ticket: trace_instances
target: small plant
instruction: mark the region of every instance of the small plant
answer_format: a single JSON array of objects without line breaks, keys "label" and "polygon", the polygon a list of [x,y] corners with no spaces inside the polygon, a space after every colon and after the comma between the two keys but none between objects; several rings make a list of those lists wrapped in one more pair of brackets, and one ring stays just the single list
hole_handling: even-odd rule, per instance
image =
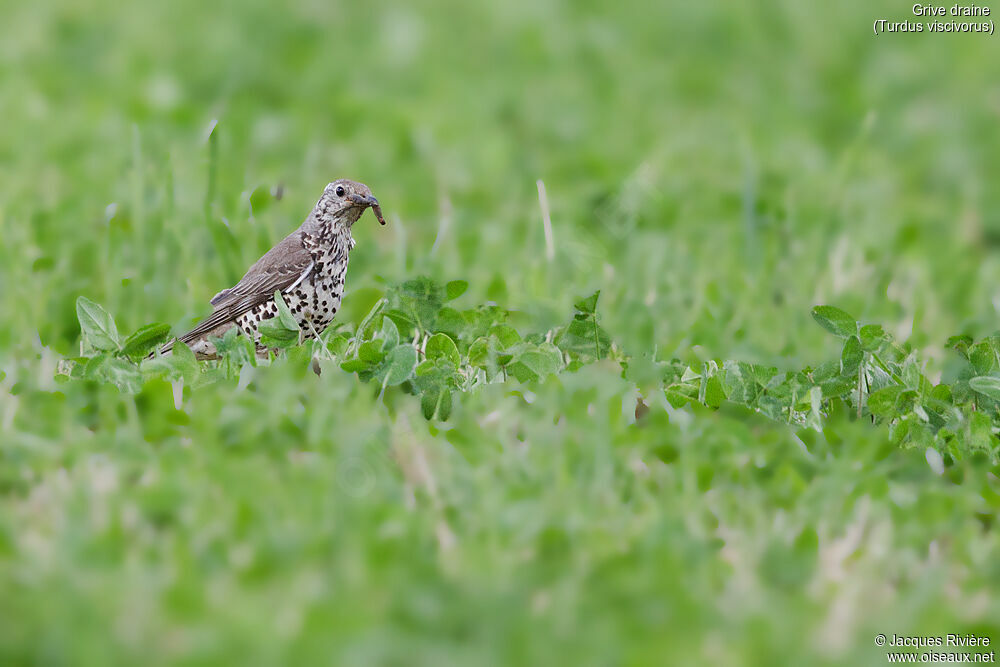
[{"label": "small plant", "polygon": [[[960,357],[940,383],[934,384],[923,374],[921,359],[908,345],[898,343],[878,324],[863,324],[834,306],[816,306],[811,313],[819,325],[844,341],[839,358],[793,372],[737,360],[708,361],[697,368],[675,361],[661,365],[665,397],[676,408],[692,402],[718,409],[727,400],[779,421],[821,431],[832,411],[847,410],[853,417],[887,425],[892,442],[905,447],[932,447],[956,460],[981,451],[996,460],[1000,427],[1000,333],[975,342],[968,336],[953,336],[947,343]],[[458,310],[450,304],[468,289],[465,280],[442,285],[428,278],[417,278],[390,287],[353,332],[329,332],[318,340],[306,341],[278,294],[279,315],[261,324],[262,342],[274,351],[307,346],[309,357],[335,360],[340,368],[377,387],[380,394],[393,387],[419,398],[426,419],[448,420],[455,396],[494,382],[534,383],[613,355],[627,367],[629,359],[616,351],[597,317],[598,292],[574,304],[575,313],[569,324],[541,333],[522,334],[509,323],[509,312],[492,304]],[[234,329],[215,341],[220,360],[200,365],[185,344],[175,343],[172,355],[144,358],[170,336],[167,325],[150,323],[123,340],[109,312],[82,296],[76,304],[83,336],[81,356],[67,360],[60,368],[61,377],[112,383],[122,391],[136,394],[151,377],[195,385],[238,376],[243,368],[259,363],[252,343]]]},{"label": "small plant", "polygon": [[869,418],[875,424],[887,424],[892,442],[905,447],[931,447],[957,460],[981,451],[996,461],[1000,423],[1000,334],[975,342],[968,336],[953,336],[947,343],[961,358],[936,385],[923,374],[921,358],[907,345],[898,343],[878,324],[863,325],[847,313],[833,306],[816,306],[811,313],[819,325],[845,342],[839,358],[797,371],[781,372],[776,368],[731,360],[706,362],[699,370],[675,361],[665,366],[665,394],[675,408],[692,401],[716,408],[724,401],[739,404],[773,419],[821,430],[831,412],[846,408],[856,419]]},{"label": "small plant", "polygon": [[576,304],[574,319],[567,325],[545,333],[522,336],[508,321],[509,312],[496,306],[481,306],[459,310],[446,305],[468,289],[465,281],[454,281],[442,286],[424,277],[396,285],[375,307],[352,338],[341,335],[333,338],[330,345],[343,356],[342,369],[357,373],[361,380],[378,382],[383,387],[398,385],[406,392],[419,396],[425,418],[447,419],[451,411],[453,393],[470,391],[481,385],[512,378],[522,383],[536,382],[565,370],[575,370],[585,363],[607,357],[610,351],[609,335],[597,323],[596,308],[599,292]]},{"label": "small plant", "polygon": [[[318,340],[303,341],[300,330],[278,293],[279,315],[260,324],[262,344],[274,351],[305,347],[311,358],[335,359],[343,370],[357,375],[361,381],[375,383],[382,394],[391,386],[418,397],[426,419],[447,420],[452,411],[454,394],[471,391],[481,385],[513,379],[521,383],[539,382],[551,375],[608,357],[612,350],[609,334],[598,324],[597,307],[599,291],[576,303],[573,319],[566,325],[546,332],[523,335],[508,322],[509,312],[495,305],[483,305],[461,310],[448,305],[468,290],[466,281],[454,281],[442,285],[428,278],[416,278],[391,287],[353,332],[328,332]],[[168,325],[149,324],[122,341],[112,316],[98,304],[80,296],[76,306],[83,336],[81,356],[64,361],[59,371],[61,379],[84,379],[110,383],[127,393],[137,393],[148,379],[155,377],[195,385],[238,376],[243,368],[259,363],[253,344],[233,327],[224,337],[213,339],[220,359],[199,365],[190,349],[176,341],[171,355],[144,358],[170,337]]]}]

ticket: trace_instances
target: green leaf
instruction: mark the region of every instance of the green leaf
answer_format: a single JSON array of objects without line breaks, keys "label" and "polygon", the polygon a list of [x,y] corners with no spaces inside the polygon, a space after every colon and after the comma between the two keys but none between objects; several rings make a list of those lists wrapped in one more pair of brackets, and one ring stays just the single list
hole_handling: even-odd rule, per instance
[{"label": "green leaf", "polygon": [[382,327],[380,335],[383,341],[383,350],[390,350],[396,347],[399,343],[400,337],[398,329],[393,321],[390,317],[383,317]]},{"label": "green leaf", "polygon": [[[179,375],[176,371],[172,361],[172,356],[156,356],[156,357],[144,360],[140,362],[140,369],[145,379],[155,378],[178,379]],[[86,376],[86,372],[82,372],[80,376]]]},{"label": "green leaf", "polygon": [[447,283],[445,287],[445,292],[446,294],[445,299],[449,301],[457,298],[466,292],[468,288],[468,282],[464,280],[454,280]]},{"label": "green leaf", "polygon": [[832,379],[826,380],[820,383],[824,399],[835,398],[850,398],[856,395],[857,380],[849,377],[837,377]]},{"label": "green leaf", "polygon": [[434,390],[423,394],[421,397],[421,407],[423,416],[428,420],[432,420],[436,412],[439,400],[440,388],[435,388]]},{"label": "green leaf", "polygon": [[468,323],[461,312],[450,307],[443,307],[439,312],[435,327],[437,332],[446,333],[454,338],[458,338],[466,331]]},{"label": "green leaf", "polygon": [[540,379],[539,375],[531,367],[519,361],[510,364],[506,367],[506,371],[509,376],[514,378],[523,384],[536,381]]},{"label": "green leaf", "polygon": [[379,298],[360,322],[356,331],[356,338],[361,339],[366,336],[369,327],[377,315],[381,313],[389,301],[385,298]]},{"label": "green leaf", "polygon": [[253,346],[249,338],[243,336],[237,327],[233,327],[228,329],[222,337],[210,337],[210,341],[215,347],[218,355],[223,356],[230,354],[241,354],[245,351],[253,352]]},{"label": "green leaf", "polygon": [[970,347],[968,355],[969,361],[976,375],[986,375],[997,368],[996,354],[992,346],[987,341],[981,341]]},{"label": "green leaf", "polygon": [[264,347],[271,348],[283,349],[291,347],[297,344],[299,339],[299,334],[298,330],[292,330],[286,327],[279,317],[274,317],[261,321],[258,325],[258,330],[260,334],[260,345]]},{"label": "green leaf", "polygon": [[427,359],[433,359],[442,358],[446,359],[456,366],[460,366],[461,358],[458,350],[453,340],[445,334],[441,333],[437,333],[430,337],[425,348],[425,355]]},{"label": "green leaf", "polygon": [[[471,340],[488,335],[490,328],[495,325],[503,324],[509,315],[507,311],[495,305],[483,305],[464,310],[459,313],[463,321],[458,330],[461,336]],[[444,308],[438,316],[444,319],[449,308]],[[447,328],[439,327],[438,330],[451,333]]]},{"label": "green leaf", "polygon": [[697,386],[685,383],[675,383],[665,388],[665,395],[669,403],[676,409],[684,406],[689,402],[696,402],[699,390]]},{"label": "green leaf", "polygon": [[172,364],[186,384],[190,384],[196,379],[200,371],[200,367],[194,354],[186,344],[178,340],[173,345],[171,358]]},{"label": "green leaf", "polygon": [[380,374],[383,386],[396,386],[409,379],[416,365],[417,359],[417,351],[412,345],[402,344],[392,349],[386,357],[384,369]]},{"label": "green leaf", "polygon": [[363,371],[372,367],[371,363],[358,358],[354,358],[341,362],[341,368],[348,373],[354,373]]},{"label": "green leaf", "polygon": [[970,418],[969,431],[969,448],[975,450],[980,450],[992,453],[995,448],[996,442],[996,438],[993,433],[993,425],[991,419],[985,414],[981,412],[974,412]]},{"label": "green leaf", "polygon": [[814,386],[810,388],[808,396],[809,400],[809,414],[806,420],[807,426],[817,431],[822,432],[822,388],[818,386]]},{"label": "green leaf", "polygon": [[548,358],[547,362],[551,368],[550,372],[555,373],[563,369],[564,365],[564,359],[562,351],[558,347],[552,343],[544,342],[538,346],[538,351]]},{"label": "green leaf", "polygon": [[858,330],[858,323],[853,317],[844,311],[833,306],[821,305],[813,308],[812,314],[817,323],[825,329],[835,335],[845,338],[857,334]]},{"label": "green leaf", "polygon": [[548,375],[558,372],[563,367],[563,360],[561,351],[549,342],[538,347],[525,342],[514,357],[514,361],[508,368],[508,372],[521,382],[527,382],[545,379]]},{"label": "green leaf", "polygon": [[540,350],[534,350],[525,353],[518,356],[518,361],[526,365],[542,379],[555,372],[559,369],[559,357],[554,358],[550,355]]},{"label": "green leaf", "polygon": [[385,356],[385,351],[381,340],[371,340],[361,344],[358,350],[358,358],[371,364],[376,364],[382,361]]},{"label": "green leaf", "polygon": [[[73,357],[65,359],[66,364],[57,366],[57,378],[62,377],[68,377],[74,379],[85,379],[84,371],[91,358],[85,357]],[[0,370],[0,382],[5,375]]]},{"label": "green leaf", "polygon": [[278,313],[277,318],[286,329],[299,333],[299,328],[298,323],[285,302],[280,291],[276,290],[273,297],[277,307]]},{"label": "green leaf", "polygon": [[578,311],[590,315],[596,314],[596,308],[600,293],[600,289],[588,297],[579,301],[574,304],[574,308]]},{"label": "green leaf", "polygon": [[933,387],[930,392],[928,397],[931,402],[939,404],[942,406],[949,406],[953,401],[953,395],[951,386],[946,384],[940,384]]},{"label": "green leaf", "polygon": [[482,337],[475,340],[469,348],[468,354],[469,356],[469,362],[472,366],[480,367],[487,363],[489,356],[489,343],[488,339]]},{"label": "green leaf", "polygon": [[256,365],[256,345],[235,326],[226,331],[222,337],[210,337],[210,341],[215,347],[220,360],[218,367],[230,378],[238,377],[242,368],[247,365]]},{"label": "green leaf", "polygon": [[421,277],[416,279],[408,280],[390,290],[388,295],[391,310],[398,311],[413,322],[416,327],[423,331],[433,331],[438,313],[443,305],[446,296],[444,287],[427,277]]},{"label": "green leaf", "polygon": [[573,321],[555,337],[555,344],[573,359],[579,361],[588,362],[605,358],[610,350],[610,337],[604,329],[597,323],[596,316],[580,313],[576,314]]},{"label": "green leaf", "polygon": [[108,354],[100,354],[88,359],[82,364],[82,368],[79,374],[79,377],[90,380],[102,381],[104,377],[103,372],[103,368],[112,356]]},{"label": "green leaf", "polygon": [[960,352],[963,356],[967,355],[968,348],[973,344],[973,338],[968,335],[964,334],[949,337],[946,342],[945,346],[949,348],[953,348]]},{"label": "green leaf", "polygon": [[522,339],[519,333],[511,326],[504,324],[499,324],[491,327],[489,330],[490,335],[495,336],[500,345],[499,350],[505,350],[521,342]]},{"label": "green leaf", "polygon": [[327,344],[327,349],[333,354],[337,356],[342,355],[347,349],[349,344],[349,340],[347,336],[339,334],[332,337]]},{"label": "green leaf", "polygon": [[993,376],[980,376],[969,379],[969,386],[976,392],[996,401],[1000,401],[1000,378]]},{"label": "green leaf", "polygon": [[104,380],[114,385],[121,393],[137,394],[142,388],[142,376],[137,366],[133,363],[121,358],[109,358],[102,367]]},{"label": "green leaf", "polygon": [[425,419],[430,420],[436,416],[440,421],[445,421],[449,418],[452,408],[452,399],[451,392],[448,388],[441,386],[437,386],[421,395],[421,408]]},{"label": "green leaf", "polygon": [[706,383],[705,400],[705,405],[714,408],[718,408],[726,398],[725,390],[722,382],[718,376],[711,376]]},{"label": "green leaf", "polygon": [[865,325],[860,328],[860,340],[862,348],[866,351],[871,352],[877,351],[882,344],[890,339],[889,335],[884,331],[882,325]]},{"label": "green leaf", "polygon": [[881,417],[892,417],[897,416],[896,406],[898,399],[904,388],[898,385],[894,385],[877,390],[868,396],[868,408],[872,414]]},{"label": "green leaf", "polygon": [[153,323],[140,328],[126,339],[123,345],[123,352],[126,356],[133,357],[143,357],[167,339],[170,333],[170,329],[169,325],[158,323]]},{"label": "green leaf", "polygon": [[758,364],[748,364],[740,362],[741,367],[746,377],[750,378],[762,387],[766,386],[778,373],[778,368],[771,366],[766,366]]},{"label": "green leaf", "polygon": [[140,368],[144,376],[151,377],[164,377],[170,380],[183,379],[185,383],[190,385],[199,377],[200,367],[192,351],[182,341],[175,341],[170,355],[159,356],[143,361]]},{"label": "green leaf", "polygon": [[418,364],[415,370],[415,374],[418,378],[433,373],[437,368],[436,361],[427,359]]},{"label": "green leaf", "polygon": [[444,421],[448,420],[452,411],[452,392],[445,388],[440,391],[436,414],[439,420]]},{"label": "green leaf", "polygon": [[121,350],[121,340],[113,318],[103,307],[81,295],[76,302],[76,309],[83,336],[94,349],[108,351]]},{"label": "green leaf", "polygon": [[852,375],[858,372],[860,365],[864,358],[864,354],[861,342],[858,336],[851,335],[847,340],[844,346],[841,357],[841,372],[845,375]]},{"label": "green leaf", "polygon": [[[418,325],[417,319],[412,313],[408,313],[398,309],[385,309],[384,317],[391,318],[399,330],[403,331],[408,337],[414,334],[423,334],[422,330]],[[359,329],[358,335],[361,336],[368,333]]]},{"label": "green leaf", "polygon": [[276,290],[273,297],[277,307],[278,312],[277,316],[260,321],[258,325],[258,330],[261,336],[260,343],[263,347],[283,349],[291,347],[299,343],[300,331],[296,320],[290,311],[280,292]]}]

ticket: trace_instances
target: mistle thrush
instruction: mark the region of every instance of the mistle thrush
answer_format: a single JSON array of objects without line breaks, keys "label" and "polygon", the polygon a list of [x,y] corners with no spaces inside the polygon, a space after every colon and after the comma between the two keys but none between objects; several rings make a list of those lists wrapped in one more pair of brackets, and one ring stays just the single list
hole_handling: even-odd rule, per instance
[{"label": "mistle thrush", "polygon": [[[223,336],[231,327],[238,327],[241,333],[251,338],[261,351],[258,324],[279,314],[273,293],[279,291],[306,338],[318,336],[329,325],[341,304],[349,255],[355,244],[351,232],[352,226],[370,206],[381,224],[385,224],[378,202],[366,185],[345,178],[329,183],[314,208],[299,228],[282,240],[255,263],[235,286],[221,291],[210,300],[215,310],[194,328],[177,339],[187,344],[200,360],[216,357],[216,349],[210,339]],[[164,347],[161,353],[170,351],[172,343]]]}]

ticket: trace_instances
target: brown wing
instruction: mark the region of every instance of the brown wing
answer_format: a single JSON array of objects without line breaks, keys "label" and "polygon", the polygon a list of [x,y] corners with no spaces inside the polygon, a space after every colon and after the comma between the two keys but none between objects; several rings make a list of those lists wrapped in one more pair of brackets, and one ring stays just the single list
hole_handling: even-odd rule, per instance
[{"label": "brown wing", "polygon": [[234,320],[244,313],[271,298],[276,290],[285,291],[303,277],[311,268],[313,259],[303,245],[300,233],[296,231],[284,239],[256,262],[236,285],[220,292],[210,301],[215,308],[212,314],[178,339],[186,343],[195,341],[222,324]]}]

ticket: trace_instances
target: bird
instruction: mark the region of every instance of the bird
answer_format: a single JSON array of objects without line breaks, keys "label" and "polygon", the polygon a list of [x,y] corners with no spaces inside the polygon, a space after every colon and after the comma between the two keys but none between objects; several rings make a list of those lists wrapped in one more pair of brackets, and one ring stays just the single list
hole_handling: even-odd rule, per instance
[{"label": "bird", "polygon": [[259,355],[268,353],[260,344],[259,323],[279,315],[274,293],[278,290],[306,339],[317,338],[332,321],[340,306],[343,297],[349,254],[355,245],[351,229],[367,208],[371,208],[381,225],[386,225],[379,203],[367,185],[347,179],[338,179],[328,184],[313,209],[299,227],[272,248],[250,267],[238,283],[217,293],[210,301],[214,311],[189,331],[163,347],[158,354],[168,354],[177,340],[187,345],[199,360],[218,359],[212,339],[224,336],[233,327],[253,341]]}]

